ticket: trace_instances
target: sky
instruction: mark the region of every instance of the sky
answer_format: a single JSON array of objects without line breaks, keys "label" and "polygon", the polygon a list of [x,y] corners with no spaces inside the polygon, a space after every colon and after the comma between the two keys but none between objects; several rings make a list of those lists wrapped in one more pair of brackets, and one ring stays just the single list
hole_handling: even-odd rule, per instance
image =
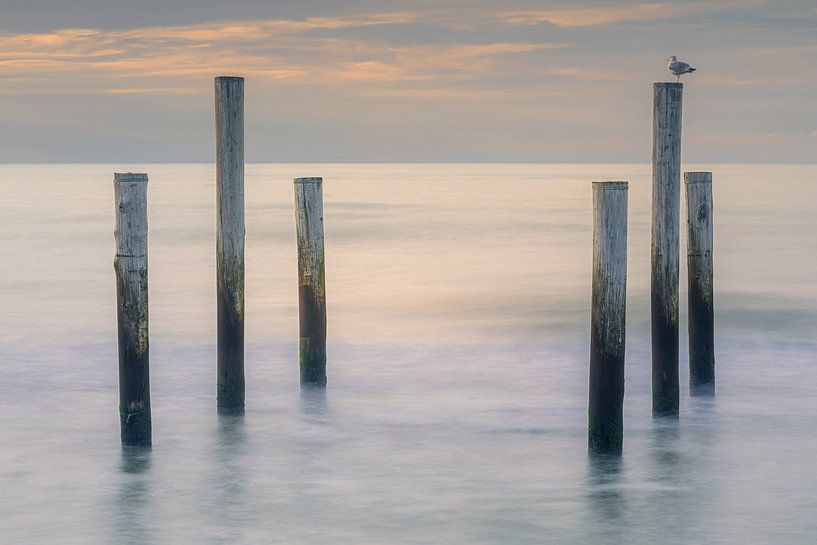
[{"label": "sky", "polygon": [[214,160],[213,77],[236,74],[246,77],[246,160],[252,162],[645,162],[651,161],[652,82],[669,80],[665,58],[675,54],[699,69],[685,78],[683,154],[685,162],[817,163],[817,1],[720,0],[683,2],[496,0],[349,0],[0,0],[0,163],[115,162],[210,162]]}]

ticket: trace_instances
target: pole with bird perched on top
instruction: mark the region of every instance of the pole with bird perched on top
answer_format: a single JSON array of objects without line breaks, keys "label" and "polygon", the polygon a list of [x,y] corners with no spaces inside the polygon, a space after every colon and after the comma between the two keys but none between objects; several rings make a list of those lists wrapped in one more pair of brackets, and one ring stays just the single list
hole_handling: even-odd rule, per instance
[{"label": "pole with bird perched on top", "polygon": [[654,116],[653,121],[652,190],[651,295],[652,393],[653,415],[677,415],[679,407],[679,339],[678,323],[679,297],[679,243],[681,154],[681,127],[683,84],[674,82],[654,83]]}]

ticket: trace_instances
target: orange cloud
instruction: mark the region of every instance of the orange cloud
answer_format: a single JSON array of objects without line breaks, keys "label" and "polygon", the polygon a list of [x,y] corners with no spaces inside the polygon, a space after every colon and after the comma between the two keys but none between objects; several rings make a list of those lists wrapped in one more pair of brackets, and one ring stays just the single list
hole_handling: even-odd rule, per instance
[{"label": "orange cloud", "polygon": [[[182,78],[207,79],[221,72],[240,72],[246,76],[279,81],[309,79],[310,84],[374,83],[464,80],[490,72],[500,73],[503,69],[498,59],[507,56],[563,47],[559,44],[541,43],[507,43],[424,45],[394,47],[386,43],[328,36],[301,37],[299,33],[319,29],[353,28],[387,24],[407,24],[418,17],[411,13],[388,13],[354,17],[214,23],[182,26],[149,27],[118,31],[87,29],[64,29],[44,34],[0,35],[0,66],[12,75],[53,81],[55,93],[68,78],[79,84],[85,81],[89,90],[113,93],[146,93],[160,90],[188,88],[190,82],[180,82]],[[138,78],[144,79],[130,91],[128,85]]]},{"label": "orange cloud", "polygon": [[649,21],[658,20],[704,12],[717,11],[730,6],[747,4],[733,2],[651,3],[637,3],[606,7],[602,5],[580,8],[561,8],[506,12],[502,13],[498,16],[507,23],[514,25],[536,25],[544,23],[565,27],[592,27],[627,22]]}]

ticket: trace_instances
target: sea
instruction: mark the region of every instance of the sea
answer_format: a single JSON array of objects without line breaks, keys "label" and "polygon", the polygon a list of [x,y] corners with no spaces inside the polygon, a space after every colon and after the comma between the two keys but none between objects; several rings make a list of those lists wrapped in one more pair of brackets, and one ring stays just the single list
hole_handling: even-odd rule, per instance
[{"label": "sea", "polygon": [[[0,536],[2,544],[468,544],[814,544],[817,533],[817,165],[684,164],[683,169],[713,172],[716,396],[688,395],[686,236],[681,237],[680,322],[680,417],[656,419],[651,415],[649,306],[651,171],[649,164],[249,164],[246,168],[246,409],[243,415],[219,415],[216,409],[215,167],[211,164],[75,164],[67,165],[0,165]],[[593,181],[629,180],[629,211],[624,446],[621,458],[588,457],[587,449]],[[119,438],[113,172],[148,172],[150,348],[153,448],[122,448]],[[328,384],[325,390],[300,390],[298,367],[298,319],[293,177],[323,176],[328,324]]]}]

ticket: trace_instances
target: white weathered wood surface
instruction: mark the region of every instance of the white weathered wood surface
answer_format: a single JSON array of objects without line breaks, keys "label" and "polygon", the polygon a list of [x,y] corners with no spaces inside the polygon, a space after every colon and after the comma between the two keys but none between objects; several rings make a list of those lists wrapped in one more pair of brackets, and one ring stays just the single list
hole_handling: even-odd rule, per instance
[{"label": "white weathered wood surface", "polygon": [[316,302],[321,306],[325,300],[324,271],[324,240],[323,215],[322,178],[299,178],[295,180],[296,234],[298,249],[298,255],[299,285],[309,287],[315,296]]},{"label": "white weathered wood surface", "polygon": [[116,255],[122,257],[143,257],[147,255],[147,187],[148,175],[143,173],[114,173],[114,184],[116,204],[115,236],[116,244]]},{"label": "white weathered wood surface", "polygon": [[594,235],[593,240],[593,296],[594,324],[599,326],[600,337],[605,351],[618,353],[624,350],[624,325],[626,301],[628,182],[618,181],[614,182],[593,182]]},{"label": "white weathered wood surface", "polygon": [[120,290],[118,294],[120,315],[125,319],[120,320],[120,326],[125,327],[127,337],[140,354],[148,351],[148,339],[147,242],[147,174],[135,173],[115,173],[116,226],[115,230],[116,250],[115,267]]},{"label": "white weathered wood surface", "polygon": [[218,250],[223,268],[243,268],[245,231],[244,192],[244,79],[239,77],[216,77],[215,82],[216,130],[217,139],[216,162],[217,196],[217,236]]},{"label": "white weathered wood surface", "polygon": [[712,172],[707,172],[684,172],[687,207],[687,254],[690,273],[689,277],[704,287],[706,292],[711,296],[713,275],[712,259],[713,253],[712,190]]},{"label": "white weathered wood surface", "polygon": [[679,249],[682,106],[683,83],[654,83],[653,147],[652,162],[653,172],[651,264],[652,262],[651,293],[653,395],[653,411],[657,414],[677,414],[679,397],[678,374]]},{"label": "white weathered wood surface", "polygon": [[653,155],[652,241],[653,289],[660,294],[661,313],[677,322],[678,308],[680,201],[682,106],[682,84],[674,83],[655,83],[654,98]]}]

